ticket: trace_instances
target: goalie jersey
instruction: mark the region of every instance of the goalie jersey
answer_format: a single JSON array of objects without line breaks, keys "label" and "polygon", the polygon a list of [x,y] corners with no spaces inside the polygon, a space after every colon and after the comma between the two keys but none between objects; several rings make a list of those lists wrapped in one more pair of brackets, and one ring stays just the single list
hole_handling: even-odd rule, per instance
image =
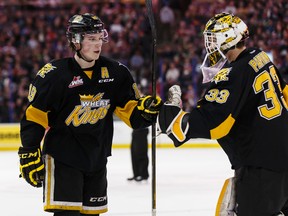
[{"label": "goalie jersey", "polygon": [[142,117],[140,112],[137,108],[137,103],[140,96],[135,83],[128,69],[120,63],[102,56],[101,55],[92,68],[82,69],[73,58],[68,58],[57,60],[47,64],[38,72],[36,77],[30,86],[28,95],[29,103],[21,122],[21,139],[23,147],[39,146],[46,131],[46,133],[43,144],[43,154],[49,154],[59,161],[80,169],[84,171],[94,171],[106,165],[107,157],[111,155],[111,151],[113,132],[113,114],[115,114],[129,126],[133,128],[147,127],[152,124]]},{"label": "goalie jersey", "polygon": [[[257,49],[249,48],[244,51],[237,57],[236,61],[232,62],[220,70],[214,77],[210,85],[205,91],[202,99],[198,102],[198,106],[193,110],[189,116],[189,127],[188,138],[200,138],[216,139],[227,154],[234,170],[243,165],[247,166],[260,167],[279,171],[288,170],[288,114],[287,109],[288,89],[279,72],[269,58],[266,53]],[[266,161],[269,157],[269,163]]]}]

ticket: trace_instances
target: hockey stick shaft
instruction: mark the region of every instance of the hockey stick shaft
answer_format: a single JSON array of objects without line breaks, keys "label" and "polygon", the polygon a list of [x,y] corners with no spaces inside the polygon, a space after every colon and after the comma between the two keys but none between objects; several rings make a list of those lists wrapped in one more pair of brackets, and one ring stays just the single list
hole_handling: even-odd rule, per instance
[{"label": "hockey stick shaft", "polygon": [[[157,35],[154,17],[153,11],[152,0],[146,0],[146,4],[147,12],[151,29],[153,43],[152,48],[152,95],[155,99],[156,97],[156,73],[155,69],[156,61],[156,51],[157,39]],[[154,122],[152,125],[152,136],[151,145],[152,153],[151,157],[152,163],[152,215],[155,216],[156,214],[156,127]]]}]

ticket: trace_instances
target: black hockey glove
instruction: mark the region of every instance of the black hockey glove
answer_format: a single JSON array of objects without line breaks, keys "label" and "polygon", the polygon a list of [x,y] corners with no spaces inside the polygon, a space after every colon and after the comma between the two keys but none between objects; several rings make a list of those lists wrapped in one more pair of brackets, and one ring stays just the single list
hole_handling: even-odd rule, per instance
[{"label": "black hockey glove", "polygon": [[155,98],[149,95],[147,96],[141,97],[138,102],[137,109],[138,107],[138,110],[142,111],[142,116],[147,120],[151,122],[152,122],[156,121],[157,115],[158,114],[160,109],[163,104],[163,103],[160,97],[158,96]]},{"label": "black hockey glove", "polygon": [[39,147],[20,147],[18,153],[18,154],[20,158],[20,177],[22,177],[31,185],[35,187],[42,187],[42,182],[44,179],[44,163],[43,163],[41,151]]}]

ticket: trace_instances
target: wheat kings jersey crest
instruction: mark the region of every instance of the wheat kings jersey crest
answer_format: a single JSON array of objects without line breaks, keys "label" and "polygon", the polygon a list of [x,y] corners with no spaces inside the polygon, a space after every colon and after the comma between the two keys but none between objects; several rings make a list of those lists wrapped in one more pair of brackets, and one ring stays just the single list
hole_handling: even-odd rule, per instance
[{"label": "wheat kings jersey crest", "polygon": [[[199,137],[217,140],[229,157],[232,167],[236,169],[242,165],[257,167],[262,167],[275,170],[288,170],[288,159],[286,156],[288,153],[288,114],[287,109],[288,89],[279,72],[265,52],[253,48],[244,50],[235,61],[228,64],[213,78],[210,85],[204,93],[203,99],[199,101],[197,108],[192,111],[189,119],[190,125],[188,138]],[[265,162],[270,158],[269,163]]]},{"label": "wheat kings jersey crest", "polygon": [[106,165],[107,157],[111,155],[111,149],[113,133],[113,114],[115,114],[129,126],[133,128],[147,127],[151,124],[143,118],[137,108],[137,101],[139,94],[137,87],[128,69],[120,63],[101,56],[92,68],[82,69],[73,58],[69,58],[53,61],[45,65],[38,73],[35,79],[30,85],[28,98],[29,104],[21,121],[21,140],[23,146],[35,146],[39,145],[46,131],[43,147],[43,154],[49,154],[58,160],[62,162],[85,171],[94,171]]}]

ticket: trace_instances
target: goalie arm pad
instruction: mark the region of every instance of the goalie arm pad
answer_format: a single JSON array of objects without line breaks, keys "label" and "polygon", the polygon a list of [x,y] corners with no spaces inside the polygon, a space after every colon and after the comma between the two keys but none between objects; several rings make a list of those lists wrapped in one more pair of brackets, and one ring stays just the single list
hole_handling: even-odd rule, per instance
[{"label": "goalie arm pad", "polygon": [[235,210],[236,204],[236,200],[235,183],[236,179],[235,177],[231,177],[231,178],[226,179],[224,183],[220,194],[217,203],[215,216],[236,216]]},{"label": "goalie arm pad", "polygon": [[173,104],[167,103],[165,103],[161,108],[159,114],[157,118],[157,132],[158,134],[162,133],[166,134],[171,138],[173,142],[175,147],[177,147],[183,144],[189,139],[187,135],[189,128],[189,113],[185,112],[179,107]]}]

